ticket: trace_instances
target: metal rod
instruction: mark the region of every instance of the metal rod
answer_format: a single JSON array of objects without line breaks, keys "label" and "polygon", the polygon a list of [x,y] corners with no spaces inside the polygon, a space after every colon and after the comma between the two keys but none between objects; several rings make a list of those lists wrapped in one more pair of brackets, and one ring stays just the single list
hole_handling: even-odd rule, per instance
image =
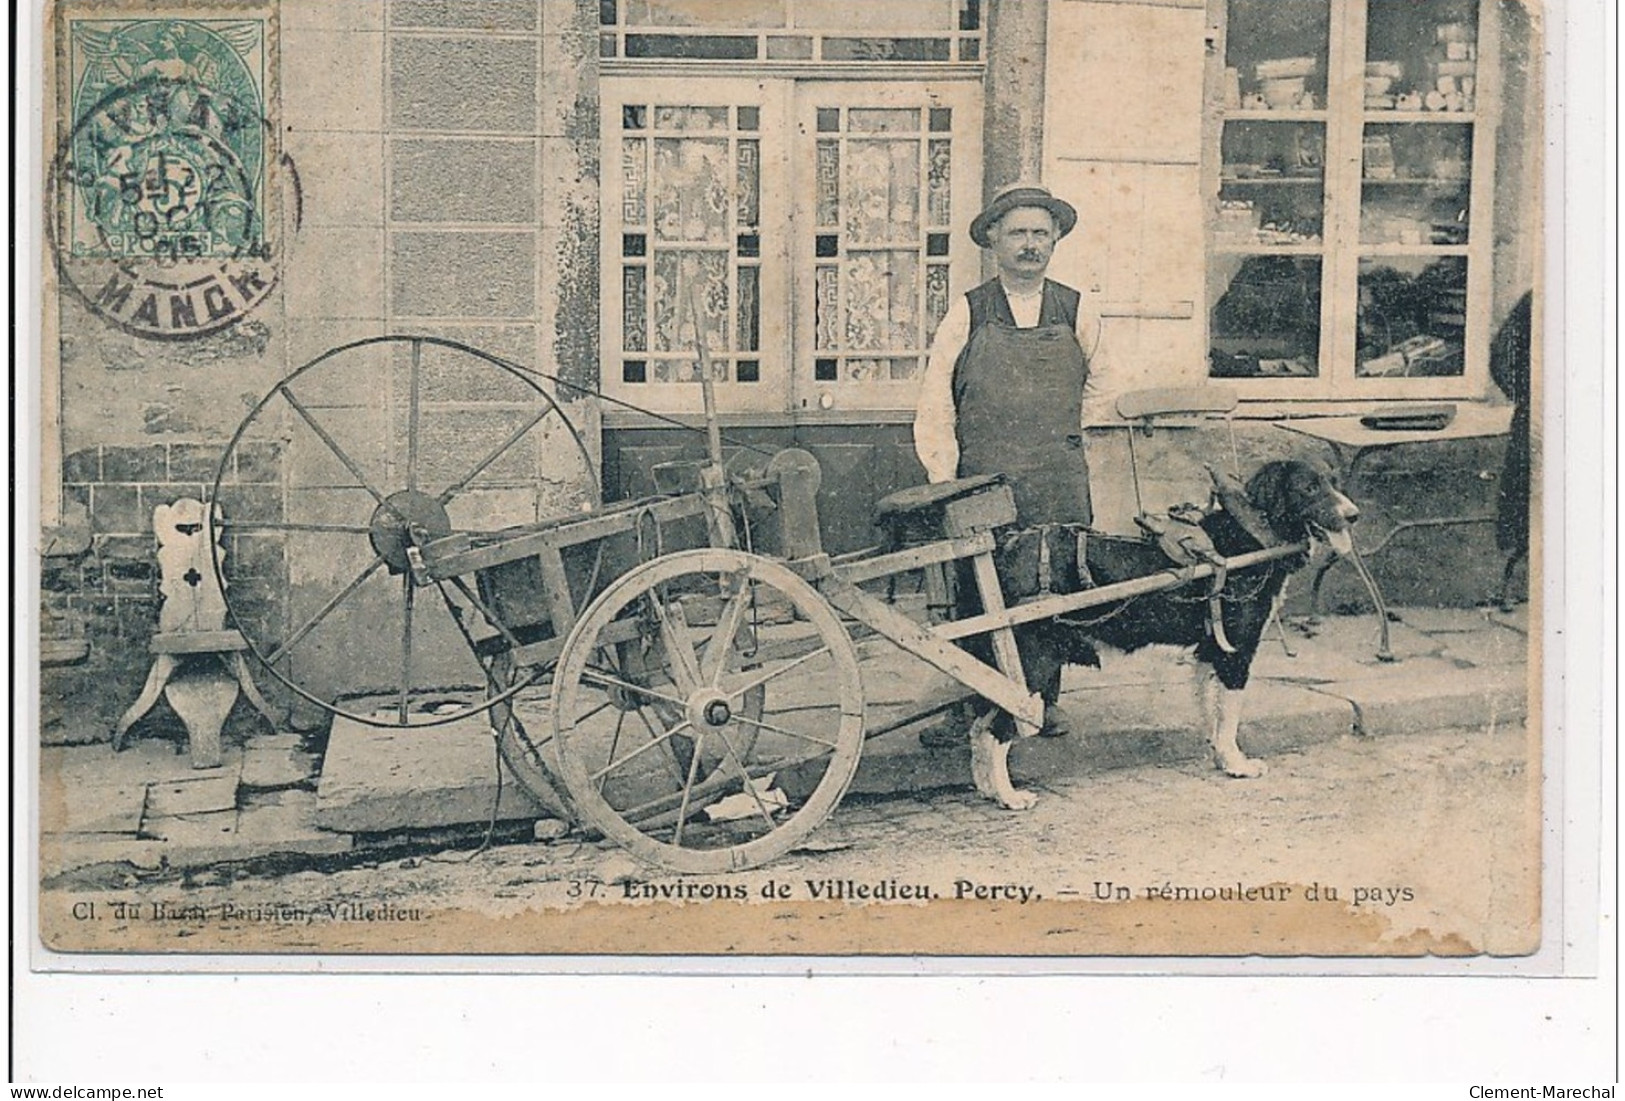
[{"label": "metal rod", "polygon": [[1137,463],[1137,454],[1134,441],[1136,426],[1133,422],[1128,425],[1128,436],[1129,452],[1131,463],[1131,475],[1135,493],[1137,515],[1145,512],[1143,503]]},{"label": "metal rod", "polygon": [[447,503],[470,484],[473,480],[528,432],[556,409],[555,405],[551,404],[532,417],[517,429],[504,441],[477,463],[467,474],[441,492],[437,499],[442,506]]},{"label": "metal rod", "polygon": [[287,384],[283,382],[278,388],[285,398],[312,430],[376,501],[380,504],[386,504],[384,495],[370,483],[362,469],[340,446],[337,442],[321,425],[304,405],[296,398]]},{"label": "metal rod", "polygon": [[404,606],[402,640],[402,666],[401,687],[398,705],[398,719],[401,726],[408,725],[411,675],[415,589],[415,584],[409,570],[402,573],[404,600]]},{"label": "metal rod", "polygon": [[422,346],[422,340],[412,340],[411,345],[407,469],[407,489],[414,492],[418,489],[417,476],[418,472],[420,398],[420,373]]},{"label": "metal rod", "polygon": [[297,630],[290,634],[279,647],[263,659],[267,666],[273,665],[284,656],[366,581],[385,561],[382,556],[375,556],[369,565],[342,590],[333,597]]}]

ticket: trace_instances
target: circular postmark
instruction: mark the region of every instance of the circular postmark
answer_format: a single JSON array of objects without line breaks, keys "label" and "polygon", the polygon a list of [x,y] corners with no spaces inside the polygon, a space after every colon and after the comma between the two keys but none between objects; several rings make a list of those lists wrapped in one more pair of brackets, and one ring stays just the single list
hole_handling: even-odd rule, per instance
[{"label": "circular postmark", "polygon": [[270,295],[277,282],[277,261],[267,233],[271,131],[264,119],[261,85],[241,50],[215,28],[187,21],[146,20],[117,26],[76,44],[75,61],[83,59],[83,71],[70,76],[71,130],[65,135],[53,166],[47,225],[61,281],[100,317],[135,336],[172,340],[203,336],[241,321]]}]

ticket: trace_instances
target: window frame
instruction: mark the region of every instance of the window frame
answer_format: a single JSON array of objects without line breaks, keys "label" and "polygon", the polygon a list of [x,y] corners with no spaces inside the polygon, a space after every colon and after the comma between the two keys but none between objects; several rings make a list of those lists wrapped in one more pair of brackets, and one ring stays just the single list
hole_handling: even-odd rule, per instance
[{"label": "window frame", "polygon": [[[1206,269],[1211,277],[1220,258],[1280,251],[1322,258],[1319,372],[1308,378],[1212,378],[1204,351],[1203,377],[1234,387],[1244,400],[1347,402],[1406,399],[1476,399],[1489,394],[1488,358],[1494,281],[1496,140],[1501,108],[1499,19],[1495,0],[1478,0],[1476,99],[1473,112],[1415,114],[1392,110],[1366,110],[1363,95],[1369,0],[1330,0],[1326,104],[1317,111],[1234,110],[1223,106],[1230,0],[1209,0],[1208,13],[1213,39],[1208,54],[1202,157]],[[1386,123],[1472,124],[1469,203],[1471,221],[1468,245],[1363,245],[1359,242],[1365,126]],[[1464,256],[1467,262],[1466,324],[1463,373],[1458,376],[1398,378],[1356,376],[1359,272],[1362,259],[1384,256]],[[1322,236],[1318,248],[1250,250],[1221,242],[1219,224],[1223,138],[1226,121],[1319,121],[1325,128]],[[1213,302],[1202,303],[1203,348],[1211,351]]]},{"label": "window frame", "polygon": [[[814,345],[815,151],[817,107],[952,107],[953,175],[948,233],[949,303],[980,279],[980,254],[964,230],[981,199],[982,85],[979,79],[905,80],[890,71],[858,79],[815,79],[800,75],[691,75],[680,80],[662,74],[603,78],[600,97],[602,158],[600,260],[603,287],[599,313],[603,392],[610,400],[669,416],[699,416],[703,410],[701,386],[688,382],[622,381],[623,341],[624,288],[619,174],[623,107],[642,104],[760,105],[760,223],[759,381],[718,383],[718,410],[727,418],[750,423],[859,421],[866,423],[912,420],[933,328],[928,319],[918,374],[905,380],[817,380]],[[639,416],[618,407],[605,410],[608,423]],[[921,256],[922,294],[927,261]]]}]

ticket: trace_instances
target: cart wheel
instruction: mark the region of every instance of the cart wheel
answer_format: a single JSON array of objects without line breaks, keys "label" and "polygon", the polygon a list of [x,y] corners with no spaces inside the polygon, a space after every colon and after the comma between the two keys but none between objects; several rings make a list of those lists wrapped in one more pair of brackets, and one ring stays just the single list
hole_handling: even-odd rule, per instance
[{"label": "cart wheel", "polygon": [[507,622],[472,576],[431,578],[423,568],[422,548],[440,538],[535,523],[590,507],[597,483],[594,467],[580,435],[534,373],[468,346],[430,336],[371,338],[332,349],[282,380],[256,404],[234,434],[216,471],[211,496],[224,512],[214,562],[232,619],[258,660],[292,692],[333,714],[375,726],[428,726],[465,719],[502,703],[532,682],[535,670],[493,682],[492,656],[517,647],[526,624]]},{"label": "cart wheel", "polygon": [[566,642],[554,680],[553,722],[560,775],[582,819],[648,862],[679,873],[707,874],[749,868],[781,856],[810,833],[835,807],[855,772],[863,739],[863,695],[855,648],[840,621],[820,594],[787,567],[736,549],[704,549],[674,553],[644,564],[615,581],[585,612]]},{"label": "cart wheel", "polygon": [[495,655],[490,664],[490,691],[494,698],[490,711],[490,720],[503,761],[522,786],[554,817],[573,824],[578,818],[562,791],[557,773],[552,726],[548,717],[523,706],[532,693],[539,696],[546,691],[546,675],[550,670],[528,668],[517,663],[511,650]]}]

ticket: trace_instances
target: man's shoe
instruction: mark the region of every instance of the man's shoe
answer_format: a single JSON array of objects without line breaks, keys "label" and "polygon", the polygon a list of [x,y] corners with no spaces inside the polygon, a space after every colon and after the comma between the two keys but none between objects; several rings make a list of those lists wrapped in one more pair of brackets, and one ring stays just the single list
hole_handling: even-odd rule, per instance
[{"label": "man's shoe", "polygon": [[1070,721],[1064,712],[1057,705],[1048,705],[1045,710],[1044,721],[1039,733],[1039,737],[1054,738],[1069,736],[1073,731]]}]

